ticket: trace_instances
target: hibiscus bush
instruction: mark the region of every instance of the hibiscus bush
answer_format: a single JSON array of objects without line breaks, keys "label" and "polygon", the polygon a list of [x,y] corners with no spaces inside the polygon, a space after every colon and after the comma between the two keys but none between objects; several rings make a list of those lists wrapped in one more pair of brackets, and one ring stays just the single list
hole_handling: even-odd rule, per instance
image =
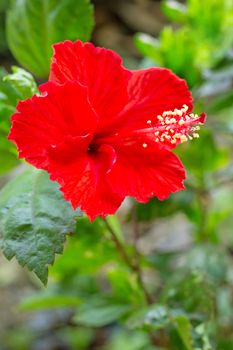
[{"label": "hibiscus bush", "polygon": [[[0,245],[3,256],[4,266],[12,266],[25,276],[27,288],[18,299],[13,312],[23,318],[1,330],[0,349],[17,349],[145,350],[231,350],[233,346],[233,314],[232,167],[232,151],[233,2],[228,0],[147,1],[143,2],[126,1],[113,5],[85,0],[46,1],[42,0],[14,0],[10,3],[0,0],[0,28],[2,64],[0,87]],[[153,12],[154,6],[165,14],[159,36],[138,32],[136,23],[129,31],[131,47],[120,45],[103,47],[97,29],[110,7],[116,17],[122,15],[125,21],[137,23],[141,11]],[[122,7],[132,11],[131,17],[127,17]],[[4,288],[0,272],[0,288]],[[12,286],[18,291],[18,284]]]}]

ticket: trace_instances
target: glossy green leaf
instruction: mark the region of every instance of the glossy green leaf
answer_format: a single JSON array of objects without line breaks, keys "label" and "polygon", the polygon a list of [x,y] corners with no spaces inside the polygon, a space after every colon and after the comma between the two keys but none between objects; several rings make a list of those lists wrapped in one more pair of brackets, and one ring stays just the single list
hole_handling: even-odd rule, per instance
[{"label": "glossy green leaf", "polygon": [[0,107],[5,106],[11,108],[10,113],[13,109],[13,112],[15,107],[17,103],[17,102],[20,97],[18,94],[18,93],[12,86],[9,82],[3,80],[8,75],[7,71],[3,68],[0,68]]},{"label": "glossy green leaf", "polygon": [[66,234],[73,232],[75,228],[76,218],[78,213],[73,210],[68,202],[64,201],[62,194],[58,189],[58,184],[49,180],[47,173],[30,168],[26,171],[8,183],[0,192],[0,245],[4,254],[9,260],[15,256],[21,266],[26,266],[39,277],[43,283],[47,283],[48,266],[54,262],[55,254],[62,252]]},{"label": "glossy green leaf", "polygon": [[64,1],[50,0],[13,0],[7,18],[7,36],[10,49],[17,60],[20,64],[39,77],[47,78],[49,69],[52,52],[52,44],[69,39],[74,40],[78,39],[86,41],[90,38],[90,34],[93,26],[93,15],[91,6],[89,0],[68,0]]},{"label": "glossy green leaf", "polygon": [[4,174],[11,170],[19,164],[17,153],[15,147],[12,142],[8,141],[7,138],[10,128],[10,116],[14,113],[17,102],[20,98],[20,96],[18,93],[8,81],[3,81],[4,77],[8,74],[5,70],[1,68],[0,71],[0,175]]},{"label": "glossy green leaf", "polygon": [[3,80],[9,82],[11,85],[16,91],[19,96],[19,98],[23,100],[32,97],[32,95],[36,94],[38,91],[37,85],[33,77],[30,73],[23,69],[19,67],[13,65],[12,70],[13,73],[5,76]]}]

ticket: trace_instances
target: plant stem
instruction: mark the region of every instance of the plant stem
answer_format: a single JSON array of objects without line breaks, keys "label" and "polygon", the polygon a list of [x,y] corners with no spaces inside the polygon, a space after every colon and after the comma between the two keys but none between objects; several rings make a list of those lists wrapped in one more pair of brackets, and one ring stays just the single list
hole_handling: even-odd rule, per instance
[{"label": "plant stem", "polygon": [[[131,260],[126,251],[124,246],[120,240],[112,227],[109,223],[105,217],[103,221],[110,234],[111,234],[112,240],[114,242],[117,249],[122,258],[122,259],[131,270],[135,273],[137,277],[138,283],[143,293],[146,304],[149,305],[153,303],[153,300],[148,291],[143,281],[142,274],[142,272],[140,264],[140,255],[137,244],[138,242],[139,232],[138,228],[137,219],[136,206],[133,210],[133,215],[134,237],[134,243],[135,257],[135,261]],[[154,335],[152,331],[148,331],[148,334],[150,338],[153,345],[157,345],[157,339]]]},{"label": "plant stem", "polygon": [[143,280],[143,273],[141,268],[140,261],[141,255],[138,248],[139,230],[138,224],[137,209],[136,205],[134,205],[133,208],[132,212],[133,226],[134,242],[135,258],[135,263],[134,267],[135,271],[137,274],[138,282],[140,286],[144,293],[145,298],[148,305],[153,303],[153,300],[146,287]]},{"label": "plant stem", "polygon": [[127,265],[132,269],[133,267],[133,265],[129,257],[126,252],[123,244],[122,243],[119,239],[117,235],[110,224],[109,223],[105,217],[103,220],[108,230],[111,235],[112,239],[116,246],[120,255],[121,255],[122,259],[126,264]]},{"label": "plant stem", "polygon": [[[135,259],[131,260],[126,251],[124,246],[120,240],[112,227],[109,223],[105,217],[103,220],[110,234],[111,234],[112,240],[114,242],[117,249],[122,259],[129,268],[136,274],[139,286],[143,292],[145,300],[148,305],[152,303],[153,303],[153,301],[147,290],[142,278],[142,273],[140,265],[140,255],[138,251],[137,244],[134,245],[135,251]],[[137,243],[136,240],[135,238],[135,243]]]}]

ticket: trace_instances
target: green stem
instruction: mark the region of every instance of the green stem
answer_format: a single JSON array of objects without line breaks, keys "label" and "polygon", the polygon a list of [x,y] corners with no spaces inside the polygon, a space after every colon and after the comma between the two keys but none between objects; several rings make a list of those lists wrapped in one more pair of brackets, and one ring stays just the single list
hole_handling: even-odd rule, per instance
[{"label": "green stem", "polygon": [[144,293],[145,298],[148,305],[153,303],[153,300],[146,287],[143,280],[143,272],[141,268],[140,259],[141,261],[141,255],[138,248],[139,230],[138,223],[137,208],[136,203],[133,207],[132,213],[133,225],[134,243],[135,259],[135,263],[134,268],[137,275],[138,282],[140,286]]},{"label": "green stem", "polygon": [[104,222],[106,227],[111,235],[113,241],[122,259],[129,268],[135,273],[137,277],[138,283],[143,293],[147,305],[153,303],[152,299],[147,290],[142,278],[142,273],[140,265],[140,257],[136,244],[134,245],[135,253],[135,259],[133,260],[129,257],[126,251],[124,246],[120,240],[112,227],[109,223],[105,217],[102,222]]},{"label": "green stem", "polygon": [[[146,304],[149,305],[153,303],[152,297],[150,295],[144,283],[142,276],[142,272],[140,264],[140,255],[137,244],[139,235],[137,220],[136,207],[133,211],[134,238],[135,261],[131,260],[126,251],[124,246],[120,240],[112,227],[109,223],[105,217],[103,221],[110,234],[111,234],[112,240],[114,242],[117,249],[122,259],[129,268],[135,273],[137,277],[138,283],[143,293]],[[149,336],[153,345],[157,345],[157,339],[153,333],[152,331],[148,331]]]}]

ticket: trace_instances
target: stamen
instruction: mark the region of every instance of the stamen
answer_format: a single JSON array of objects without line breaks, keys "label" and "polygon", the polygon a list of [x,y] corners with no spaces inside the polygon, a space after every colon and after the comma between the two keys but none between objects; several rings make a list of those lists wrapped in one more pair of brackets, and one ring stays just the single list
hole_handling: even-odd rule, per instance
[{"label": "stamen", "polygon": [[[172,111],[165,111],[160,115],[157,116],[157,121],[153,127],[151,120],[147,120],[147,124],[151,124],[151,132],[152,130],[155,137],[155,142],[167,142],[173,144],[182,143],[199,137],[198,130],[200,130],[200,126],[198,125],[193,126],[193,124],[203,124],[205,117],[203,114],[199,117],[198,115],[193,113],[187,114],[189,108],[187,105],[183,105],[181,109],[176,108]],[[143,146],[145,149],[148,145],[144,142]],[[148,128],[147,130],[148,134],[150,131]]]},{"label": "stamen", "polygon": [[188,141],[187,137],[184,135],[183,134],[180,138],[181,143]]},{"label": "stamen", "polygon": [[[180,109],[176,108],[172,111],[164,111],[161,115],[157,115],[154,120],[149,119],[145,121],[147,125],[134,131],[134,133],[141,137],[142,142],[141,147],[145,149],[148,147],[148,142],[164,143],[166,145],[176,145],[199,137],[198,131],[200,130],[200,126],[196,124],[204,125],[205,119],[205,114],[198,115],[193,113],[188,114],[189,107],[187,105],[183,105]],[[120,132],[120,136],[116,139],[118,143],[125,135]],[[132,142],[131,136],[127,141]]]}]

